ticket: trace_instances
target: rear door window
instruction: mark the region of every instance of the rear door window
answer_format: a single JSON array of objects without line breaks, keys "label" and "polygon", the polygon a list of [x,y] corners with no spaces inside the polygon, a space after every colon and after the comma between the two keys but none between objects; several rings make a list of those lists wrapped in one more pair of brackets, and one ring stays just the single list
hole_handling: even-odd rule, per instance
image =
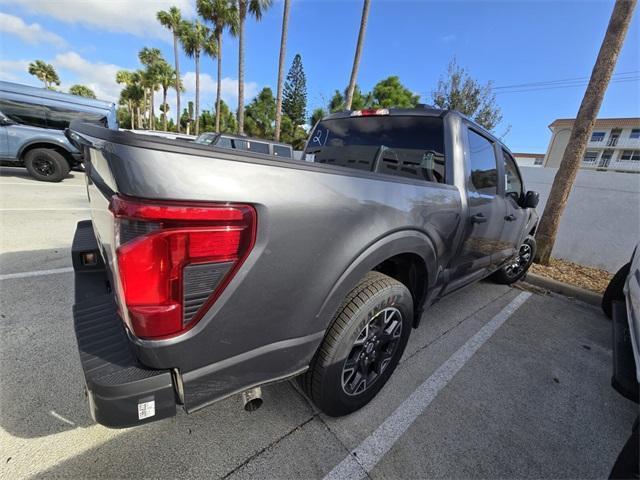
[{"label": "rear door window", "polygon": [[247,141],[248,146],[248,150],[252,152],[264,154],[268,154],[270,153],[269,148],[269,144],[253,141]]},{"label": "rear door window", "polygon": [[490,140],[470,129],[468,130],[469,160],[471,175],[471,185],[474,190],[480,193],[490,195],[496,195],[498,187],[498,173],[494,145]]},{"label": "rear door window", "polygon": [[47,127],[50,128],[61,130],[68,128],[71,121],[74,120],[79,120],[86,123],[95,124],[100,126],[107,127],[107,120],[105,116],[100,114],[87,112],[76,111],[58,107],[51,106],[47,106],[46,109],[47,123]]},{"label": "rear door window", "polygon": [[273,155],[287,158],[291,158],[292,156],[291,152],[291,148],[283,146],[278,145],[274,145],[273,148]]}]

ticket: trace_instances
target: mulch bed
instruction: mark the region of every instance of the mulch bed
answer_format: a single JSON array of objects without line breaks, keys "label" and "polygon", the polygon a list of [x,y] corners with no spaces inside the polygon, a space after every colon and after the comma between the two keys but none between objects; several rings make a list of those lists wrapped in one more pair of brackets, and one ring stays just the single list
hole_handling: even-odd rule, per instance
[{"label": "mulch bed", "polygon": [[549,266],[540,265],[535,263],[531,265],[530,270],[532,273],[598,293],[603,293],[607,286],[613,274],[601,269],[577,264],[563,260],[551,258]]}]

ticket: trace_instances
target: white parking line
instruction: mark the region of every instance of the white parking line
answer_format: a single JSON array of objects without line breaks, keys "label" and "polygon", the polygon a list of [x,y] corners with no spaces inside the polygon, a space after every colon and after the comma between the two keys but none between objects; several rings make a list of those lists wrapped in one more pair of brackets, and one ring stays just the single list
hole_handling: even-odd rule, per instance
[{"label": "white parking line", "polygon": [[45,270],[32,271],[0,275],[0,280],[5,280],[12,279],[33,277],[65,273],[73,272],[73,268],[71,267],[62,268]]},{"label": "white parking line", "polygon": [[531,293],[527,292],[522,292],[485,325],[461,347],[408,397],[385,421],[339,464],[326,475],[324,480],[351,479],[356,479],[366,478],[376,465],[436,397],[441,390],[447,385],[469,360],[512,314],[530,297]]},{"label": "white parking line", "polygon": [[0,208],[0,211],[88,211],[91,209],[84,207],[86,208]]},{"label": "white parking line", "polygon": [[[54,186],[49,183],[41,182],[36,183],[32,182],[29,183],[25,182],[24,183],[20,182],[0,182],[0,187],[7,185],[30,186]],[[63,187],[68,187],[83,188],[86,186],[83,184],[56,184],[54,188]]]}]

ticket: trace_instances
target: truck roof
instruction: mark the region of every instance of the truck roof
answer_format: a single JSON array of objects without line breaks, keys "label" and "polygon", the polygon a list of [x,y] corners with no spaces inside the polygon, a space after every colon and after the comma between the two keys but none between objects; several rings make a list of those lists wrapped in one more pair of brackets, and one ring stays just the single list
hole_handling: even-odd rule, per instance
[{"label": "truck roof", "polygon": [[84,97],[80,96],[27,85],[4,81],[0,81],[0,92],[5,92],[15,94],[28,96],[36,98],[40,98],[72,104],[87,107],[91,107],[103,110],[110,110],[115,104],[112,102]]},{"label": "truck roof", "polygon": [[371,112],[372,116],[377,111],[385,111],[384,115],[395,116],[405,115],[424,116],[441,116],[449,112],[450,110],[439,109],[431,106],[420,106],[420,107],[400,109],[402,108],[390,108],[392,109],[377,108],[357,110],[346,110],[333,113],[326,116],[322,119],[325,120],[339,118],[348,118],[354,116],[359,116],[356,112]]}]

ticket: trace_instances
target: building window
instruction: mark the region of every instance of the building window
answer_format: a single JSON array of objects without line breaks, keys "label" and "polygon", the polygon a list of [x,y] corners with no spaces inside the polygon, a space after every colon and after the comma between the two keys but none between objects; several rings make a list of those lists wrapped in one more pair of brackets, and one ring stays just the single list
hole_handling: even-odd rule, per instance
[{"label": "building window", "polygon": [[534,165],[542,165],[543,163],[544,157],[536,157],[534,161]]},{"label": "building window", "polygon": [[599,152],[597,151],[587,151],[584,156],[583,159],[583,163],[591,164],[596,163]]},{"label": "building window", "polygon": [[630,134],[630,138],[635,139],[639,139],[640,137],[640,128],[638,129],[632,129]]},{"label": "building window", "polygon": [[591,136],[591,142],[600,142],[604,140],[605,136],[605,132],[593,132]]},{"label": "building window", "polygon": [[620,161],[640,161],[640,150],[624,150],[621,155],[620,157]]}]

